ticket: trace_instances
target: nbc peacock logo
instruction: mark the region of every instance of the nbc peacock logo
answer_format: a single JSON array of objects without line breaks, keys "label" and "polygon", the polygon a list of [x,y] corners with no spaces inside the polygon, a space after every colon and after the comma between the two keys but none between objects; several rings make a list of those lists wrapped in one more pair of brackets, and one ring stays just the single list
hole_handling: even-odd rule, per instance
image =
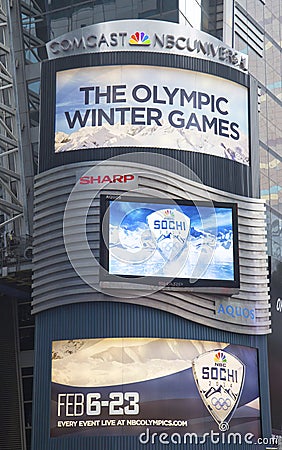
[{"label": "nbc peacock logo", "polygon": [[172,210],[167,209],[167,210],[164,211],[164,218],[167,219],[174,219],[175,217],[174,211]]},{"label": "nbc peacock logo", "polygon": [[149,37],[146,33],[138,31],[131,35],[129,42],[130,45],[145,46],[149,46],[151,43],[151,41]]},{"label": "nbc peacock logo", "polygon": [[225,354],[223,353],[225,352],[219,351],[215,354],[214,359],[215,365],[222,366],[220,365],[225,365],[227,363],[227,359]]}]

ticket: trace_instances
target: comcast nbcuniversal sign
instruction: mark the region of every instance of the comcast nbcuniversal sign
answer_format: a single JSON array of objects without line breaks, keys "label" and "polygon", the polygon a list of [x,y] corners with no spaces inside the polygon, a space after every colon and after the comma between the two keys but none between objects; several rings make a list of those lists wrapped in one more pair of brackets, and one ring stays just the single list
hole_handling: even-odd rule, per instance
[{"label": "comcast nbcuniversal sign", "polygon": [[235,50],[226,45],[221,41],[206,33],[194,29],[189,26],[182,26],[178,24],[158,21],[146,20],[123,20],[101,23],[89,26],[67,33],[47,43],[47,50],[49,59],[79,54],[88,53],[123,51],[143,51],[176,54],[210,60],[234,67],[243,71],[247,71],[248,67],[248,56]]}]

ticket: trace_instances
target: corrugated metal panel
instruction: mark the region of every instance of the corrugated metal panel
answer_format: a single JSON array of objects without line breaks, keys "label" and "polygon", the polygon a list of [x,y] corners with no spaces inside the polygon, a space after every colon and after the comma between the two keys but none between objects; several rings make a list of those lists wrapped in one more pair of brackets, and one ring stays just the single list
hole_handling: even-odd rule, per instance
[{"label": "corrugated metal panel", "polygon": [[[213,329],[193,323],[175,315],[145,307],[123,303],[107,302],[95,303],[88,303],[69,305],[42,312],[36,316],[36,350],[34,406],[34,416],[33,429],[34,441],[33,450],[139,450],[143,448],[135,437],[117,437],[113,438],[99,437],[83,437],[49,438],[51,355],[51,344],[53,340],[84,338],[117,337],[149,337],[191,339],[226,342],[254,347],[258,349],[260,375],[261,410],[263,434],[269,433],[270,427],[268,412],[267,363],[267,347],[266,336],[248,336],[229,333],[219,328]],[[206,444],[204,446],[194,445],[188,447],[192,449],[221,449],[221,445],[213,446]],[[144,448],[159,450],[165,448],[157,443],[153,445],[147,444]],[[239,449],[249,449],[250,445],[241,444]],[[180,449],[187,450],[187,445],[176,445]],[[232,450],[239,446],[227,445]]]},{"label": "corrugated metal panel", "polygon": [[15,299],[0,297],[0,304],[0,380],[0,447],[1,450],[23,450],[24,442],[22,415],[21,395],[19,385],[19,370],[17,362],[17,354],[18,350],[16,340],[16,310]]},{"label": "corrugated metal panel", "polygon": [[[90,264],[88,250],[83,246],[84,238],[83,225],[88,209],[87,205],[93,201],[94,192],[91,188],[78,191],[71,202],[70,221],[65,223],[65,240],[67,235],[70,242],[66,251],[63,234],[63,217],[68,197],[76,182],[77,170],[90,169],[91,163],[75,164],[51,170],[39,176],[36,183],[35,211],[33,301],[34,313],[59,305],[87,301],[99,301],[110,300],[120,302],[124,301],[136,303],[172,312],[193,321],[216,328],[224,323],[228,330],[240,333],[263,334],[270,332],[269,303],[267,269],[265,218],[265,207],[262,200],[246,198],[213,189],[153,166],[146,166],[130,162],[115,160],[107,163],[107,167],[125,167],[132,173],[138,173],[138,189],[144,195],[159,197],[167,195],[171,198],[189,198],[194,200],[231,201],[238,203],[239,248],[241,284],[239,293],[230,297],[226,295],[216,295],[192,292],[162,291],[149,295],[140,294],[140,297],[129,298],[128,291],[107,291],[112,297],[107,296],[99,291],[99,267],[98,263],[99,247],[99,202],[96,198],[97,208],[90,209],[88,215],[91,241],[97,261]],[[235,301],[243,307],[254,308],[257,320],[251,323],[244,323],[217,315],[216,303],[219,299],[227,304]],[[149,154],[146,161],[150,163]]]}]

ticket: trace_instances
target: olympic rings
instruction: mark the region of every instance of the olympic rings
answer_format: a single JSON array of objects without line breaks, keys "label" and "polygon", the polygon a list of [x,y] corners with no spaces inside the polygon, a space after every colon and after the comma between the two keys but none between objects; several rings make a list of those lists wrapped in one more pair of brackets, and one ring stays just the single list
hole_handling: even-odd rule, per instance
[{"label": "olympic rings", "polygon": [[226,411],[231,405],[231,402],[229,398],[219,398],[213,397],[211,400],[212,405],[218,410],[222,410]]}]

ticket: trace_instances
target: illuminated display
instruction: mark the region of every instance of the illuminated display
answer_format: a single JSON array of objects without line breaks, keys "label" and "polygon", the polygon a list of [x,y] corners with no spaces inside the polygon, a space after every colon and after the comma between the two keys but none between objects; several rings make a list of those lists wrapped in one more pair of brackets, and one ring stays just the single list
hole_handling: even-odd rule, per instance
[{"label": "illuminated display", "polygon": [[212,203],[172,200],[107,196],[101,195],[101,250],[100,261],[105,270],[100,272],[102,278],[114,281],[118,279],[140,282],[146,284],[166,284],[170,286],[183,287],[188,286],[239,287],[238,264],[238,245],[237,238],[236,205],[228,203]]},{"label": "illuminated display", "polygon": [[225,343],[176,339],[140,338],[111,338],[107,339],[81,339],[65,341],[54,341],[52,346],[51,425],[51,437],[75,434],[92,435],[139,435],[147,428],[157,431],[177,432],[182,435],[186,433],[196,433],[201,436],[206,432],[237,431],[244,433],[251,432],[255,437],[260,435],[260,409],[258,380],[257,351],[253,348]]},{"label": "illuminated display", "polygon": [[57,71],[56,81],[55,153],[106,147],[155,147],[195,152],[222,157],[247,165],[249,164],[248,119],[248,89],[231,81],[207,74],[186,70],[160,67],[127,65],[129,66],[89,67]]}]

